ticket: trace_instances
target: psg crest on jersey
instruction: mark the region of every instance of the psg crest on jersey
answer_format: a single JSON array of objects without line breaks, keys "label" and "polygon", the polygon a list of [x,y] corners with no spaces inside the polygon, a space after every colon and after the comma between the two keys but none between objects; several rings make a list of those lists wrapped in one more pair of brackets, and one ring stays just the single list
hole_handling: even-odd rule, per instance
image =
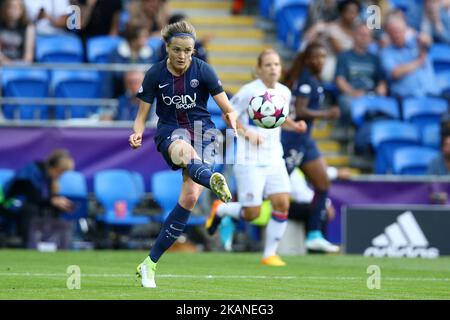
[{"label": "psg crest on jersey", "polygon": [[196,79],[192,79],[190,82],[190,86],[193,88],[195,88],[199,85],[199,81]]}]

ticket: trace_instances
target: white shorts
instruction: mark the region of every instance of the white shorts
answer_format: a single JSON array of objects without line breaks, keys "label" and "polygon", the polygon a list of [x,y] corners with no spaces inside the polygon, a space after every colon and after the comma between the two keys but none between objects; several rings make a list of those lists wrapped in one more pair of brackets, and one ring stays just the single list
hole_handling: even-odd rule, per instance
[{"label": "white shorts", "polygon": [[286,163],[280,161],[269,166],[241,165],[234,165],[234,173],[236,181],[238,194],[238,200],[242,205],[244,207],[249,207],[258,206],[262,204],[264,198],[274,194],[283,193],[290,193],[290,181],[285,164]]}]

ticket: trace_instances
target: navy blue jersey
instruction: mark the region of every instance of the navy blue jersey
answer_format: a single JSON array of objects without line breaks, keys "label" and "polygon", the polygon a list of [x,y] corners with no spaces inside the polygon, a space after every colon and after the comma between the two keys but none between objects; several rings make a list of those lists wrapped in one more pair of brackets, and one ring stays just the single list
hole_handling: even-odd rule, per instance
[{"label": "navy blue jersey", "polygon": [[[324,91],[321,82],[313,75],[309,69],[304,69],[300,75],[295,87],[292,93],[293,96],[306,98],[309,99],[308,103],[307,108],[313,110],[319,110],[323,102],[324,98]],[[313,120],[306,120],[308,128],[305,134],[310,135],[313,125]],[[296,116],[296,121],[300,120],[300,118]]]},{"label": "navy blue jersey", "polygon": [[156,97],[156,113],[159,118],[155,140],[157,146],[175,130],[179,128],[184,128],[193,134],[194,126],[194,122],[201,120],[203,131],[216,127],[211,120],[210,114],[207,109],[207,102],[210,94],[214,96],[224,91],[220,81],[211,66],[196,57],[192,57],[192,61],[190,66],[184,74],[180,76],[175,76],[169,72],[166,65],[167,58],[153,65],[147,72],[137,97],[146,102],[151,104]]}]

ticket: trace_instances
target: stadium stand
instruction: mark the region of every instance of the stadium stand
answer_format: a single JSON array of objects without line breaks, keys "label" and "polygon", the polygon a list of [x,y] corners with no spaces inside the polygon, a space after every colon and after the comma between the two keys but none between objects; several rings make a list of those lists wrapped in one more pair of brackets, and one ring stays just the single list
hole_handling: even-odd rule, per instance
[{"label": "stadium stand", "polygon": [[429,97],[424,97],[422,98],[408,98],[404,100],[402,104],[403,112],[402,111],[404,120],[408,121],[422,127],[428,124],[433,123],[439,123],[441,118],[448,110],[448,103],[444,99]]},{"label": "stadium stand", "polygon": [[120,37],[106,36],[97,36],[88,39],[86,48],[87,52],[87,56],[88,62],[93,63],[106,63],[110,54],[119,44],[124,39]]},{"label": "stadium stand", "polygon": [[39,36],[36,40],[36,62],[57,63],[68,63],[83,62],[84,58],[84,53],[82,41],[77,37],[73,35],[57,35],[53,36]]}]

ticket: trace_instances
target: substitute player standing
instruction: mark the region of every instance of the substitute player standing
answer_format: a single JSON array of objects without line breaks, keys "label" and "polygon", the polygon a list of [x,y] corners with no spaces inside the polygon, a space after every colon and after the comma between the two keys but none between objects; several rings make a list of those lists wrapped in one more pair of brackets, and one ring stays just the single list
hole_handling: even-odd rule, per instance
[{"label": "substitute player standing", "polygon": [[[212,209],[206,224],[207,231],[212,235],[216,230],[222,217],[227,215],[235,219],[242,219],[246,221],[252,221],[260,215],[260,208],[264,198],[269,198],[273,207],[272,216],[266,228],[266,240],[262,264],[274,266],[284,266],[285,264],[276,253],[279,242],[286,228],[289,205],[290,182],[283,157],[283,149],[280,141],[281,137],[281,131],[280,127],[269,129],[258,127],[249,122],[249,116],[247,110],[250,100],[255,96],[264,94],[264,99],[270,99],[272,94],[281,95],[288,104],[291,98],[290,89],[278,82],[281,75],[281,61],[277,52],[272,49],[266,49],[259,55],[257,63],[257,72],[260,78],[244,85],[241,89],[231,100],[234,108],[238,114],[238,127],[239,131],[237,152],[238,156],[237,162],[234,166],[234,172],[237,184],[239,202],[224,203],[217,199],[213,204]],[[295,122],[288,117],[283,125],[284,128],[302,132],[306,132],[306,125],[304,121]],[[253,145],[246,143],[247,137]]]},{"label": "substitute player standing", "polygon": [[[204,187],[211,189],[222,201],[227,202],[232,198],[224,177],[219,173],[213,173],[211,167],[214,154],[204,155],[204,150],[211,150],[210,145],[214,143],[214,135],[210,136],[210,141],[204,141],[203,133],[214,131],[215,127],[206,106],[210,93],[221,109],[228,124],[236,133],[236,115],[223,89],[220,81],[211,67],[206,63],[192,56],[196,37],[194,27],[186,21],[182,21],[166,26],[162,31],[162,37],[165,42],[169,57],[153,65],[147,72],[137,97],[142,100],[133,127],[134,133],[129,137],[130,147],[137,148],[141,146],[145,124],[152,102],[156,98],[157,102],[156,113],[159,118],[155,139],[156,148],[161,153],[171,169],[176,170],[182,168],[183,180],[182,188],[178,203],[166,219],[149,255],[138,267],[137,274],[141,277],[142,287],[156,287],[155,280],[156,264],[163,253],[174,243],[184,230],[189,217]],[[197,153],[198,145],[193,147],[195,128],[200,127],[202,132],[200,139],[201,154]]]}]

